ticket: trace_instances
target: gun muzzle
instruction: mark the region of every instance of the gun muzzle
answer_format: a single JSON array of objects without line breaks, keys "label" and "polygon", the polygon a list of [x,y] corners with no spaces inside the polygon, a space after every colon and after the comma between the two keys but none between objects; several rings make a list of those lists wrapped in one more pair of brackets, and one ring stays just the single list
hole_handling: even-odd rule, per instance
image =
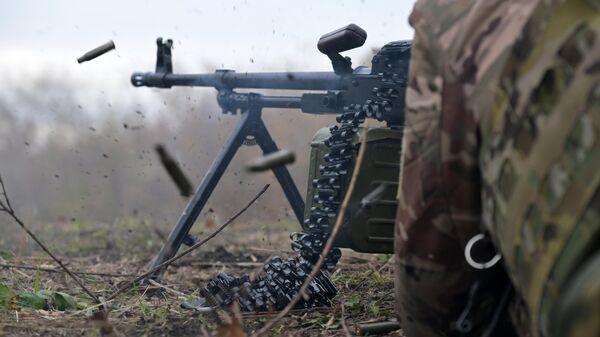
[{"label": "gun muzzle", "polygon": [[347,88],[347,81],[342,77],[337,75],[332,72],[284,72],[262,73],[237,73],[231,70],[218,70],[214,73],[202,74],[180,74],[153,72],[142,73],[140,72],[133,73],[131,77],[131,83],[137,87],[145,86],[149,87],[168,88],[175,86],[186,86],[209,87],[233,89],[239,88],[258,89],[301,90],[342,90]]}]

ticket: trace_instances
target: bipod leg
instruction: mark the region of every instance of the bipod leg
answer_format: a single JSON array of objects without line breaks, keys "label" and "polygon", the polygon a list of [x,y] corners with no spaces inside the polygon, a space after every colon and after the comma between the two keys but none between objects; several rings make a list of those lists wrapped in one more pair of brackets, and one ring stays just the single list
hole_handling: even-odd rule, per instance
[{"label": "bipod leg", "polygon": [[[253,124],[253,119],[259,118],[260,115],[250,110],[241,114],[241,118],[233,130],[223,147],[219,152],[196,190],[192,198],[188,203],[168,237],[166,242],[161,249],[153,261],[150,268],[154,268],[175,255],[188,236],[189,232],[230,162],[248,134]],[[153,279],[158,279],[163,274],[165,269],[161,268],[149,277]]]},{"label": "bipod leg", "polygon": [[[296,217],[301,225],[303,224],[305,203],[286,166],[279,166],[272,169],[288,200]],[[279,151],[276,144],[269,133],[262,119],[256,119],[254,127],[254,135],[264,154]]]}]

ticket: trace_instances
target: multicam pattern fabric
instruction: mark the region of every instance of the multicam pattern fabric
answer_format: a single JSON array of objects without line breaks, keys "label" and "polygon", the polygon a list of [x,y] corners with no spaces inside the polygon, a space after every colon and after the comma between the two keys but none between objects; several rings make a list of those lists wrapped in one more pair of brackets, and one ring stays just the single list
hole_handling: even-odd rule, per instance
[{"label": "multicam pattern fabric", "polygon": [[[600,180],[600,75],[600,9],[598,2],[581,0],[545,2],[537,6],[525,26],[502,69],[488,105],[475,98],[485,96],[475,92],[469,96],[473,111],[481,116],[480,128],[482,136],[480,157],[483,179],[484,226],[491,234],[501,252],[513,283],[525,306],[521,320],[526,332],[534,336],[569,336],[569,318],[556,316],[564,295],[569,292],[570,277],[577,276],[580,266],[599,248]],[[600,336],[598,304],[600,293],[596,288],[596,293],[580,294],[583,305],[591,300],[595,302],[595,329],[585,331],[574,329],[574,336]],[[596,284],[600,285],[600,270],[596,270]],[[562,332],[558,332],[557,322],[561,322]]]},{"label": "multicam pattern fabric", "polygon": [[[600,225],[600,56],[600,1],[591,0],[547,1],[530,0],[419,0],[409,20],[415,29],[407,95],[406,123],[396,234],[397,313],[407,336],[455,336],[454,326],[456,319],[466,304],[469,287],[479,276],[464,263],[463,252],[466,241],[476,233],[486,231],[503,257],[503,262],[516,289],[518,306],[512,312],[521,335],[544,336],[591,336],[598,333],[597,319],[591,322],[559,309],[565,303],[580,303],[592,317],[598,317],[598,304],[588,303],[600,287],[589,278],[600,280],[600,272],[590,272],[584,267],[598,248]],[[588,284],[587,295],[572,289],[573,284]],[[479,325],[489,319],[487,310],[481,310]]]},{"label": "multicam pattern fabric", "polygon": [[[399,321],[406,334],[411,337],[432,336],[445,336],[453,328],[452,324],[466,305],[466,296],[476,276],[464,260],[462,250],[467,240],[477,232],[479,225],[479,189],[476,156],[476,141],[463,132],[474,128],[465,111],[457,110],[457,103],[462,102],[460,86],[448,80],[444,74],[449,70],[445,63],[445,58],[458,34],[461,25],[475,1],[471,0],[453,1],[418,1],[409,19],[411,25],[415,28],[409,73],[409,85],[406,98],[406,122],[401,169],[398,212],[395,236],[396,264],[396,304]],[[454,109],[453,113],[464,116],[460,122],[461,135],[466,136],[456,140],[461,144],[449,144],[448,129],[444,130],[445,124],[454,120],[441,120],[447,108]],[[454,148],[471,153],[452,155],[448,148]],[[453,182],[447,189],[443,182]],[[463,146],[471,143],[474,147]]]}]

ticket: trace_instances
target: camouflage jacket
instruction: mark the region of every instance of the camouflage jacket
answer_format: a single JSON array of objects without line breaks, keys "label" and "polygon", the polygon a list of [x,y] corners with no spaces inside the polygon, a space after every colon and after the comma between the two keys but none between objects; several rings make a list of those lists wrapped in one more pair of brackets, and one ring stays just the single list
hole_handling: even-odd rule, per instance
[{"label": "camouflage jacket", "polygon": [[[480,276],[464,262],[465,243],[477,232],[487,232],[500,252],[523,309],[514,316],[522,334],[553,335],[552,313],[576,261],[589,252],[594,240],[577,241],[573,236],[598,232],[600,199],[596,194],[600,176],[600,155],[596,132],[600,127],[598,100],[600,2],[593,0],[547,1],[532,0],[419,0],[408,20],[415,29],[406,102],[406,124],[403,148],[395,240],[396,258],[397,313],[408,336],[453,335],[455,321],[466,303],[470,286]],[[490,311],[482,304],[482,317]]]}]

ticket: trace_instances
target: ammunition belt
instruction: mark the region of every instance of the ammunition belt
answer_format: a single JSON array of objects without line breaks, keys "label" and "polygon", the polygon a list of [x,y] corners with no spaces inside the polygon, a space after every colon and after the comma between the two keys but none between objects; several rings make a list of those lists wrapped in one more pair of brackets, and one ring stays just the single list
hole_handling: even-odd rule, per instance
[{"label": "ammunition belt", "polygon": [[[346,181],[352,168],[357,146],[353,142],[353,138],[366,117],[381,118],[377,113],[384,108],[381,103],[368,101],[363,105],[354,104],[344,107],[344,112],[336,118],[337,124],[330,127],[330,136],[324,143],[330,149],[325,158],[325,165],[320,167],[320,176],[312,182],[316,190],[314,197],[315,202],[305,223],[305,231],[291,234],[291,247],[299,256],[286,259],[274,256],[263,267],[264,273],[253,280],[247,275],[237,278],[222,272],[200,292],[213,305],[228,307],[237,299],[242,311],[260,311],[281,310],[289,303],[298,291],[316,263],[329,236],[329,229],[335,220],[344,197]],[[331,306],[331,300],[337,292],[329,277],[329,273],[333,272],[341,254],[340,248],[333,248],[326,257],[323,267],[311,283],[307,291],[307,295],[298,302],[295,308],[305,308]]]},{"label": "ammunition belt", "polygon": [[[345,193],[349,174],[353,168],[355,155],[358,145],[353,144],[353,139],[365,118],[374,118],[380,121],[384,120],[384,116],[392,112],[392,101],[399,96],[398,90],[405,81],[391,68],[378,74],[379,87],[373,89],[373,99],[366,100],[363,104],[350,104],[345,106],[342,113],[336,117],[337,123],[329,128],[331,135],[324,143],[330,150],[325,156],[325,164],[320,167],[320,176],[312,182],[315,189],[313,206],[305,222],[303,232],[291,234],[292,248],[299,255],[286,259],[274,256],[263,267],[264,273],[253,280],[248,276],[236,277],[222,273],[208,283],[201,292],[209,304],[222,307],[229,307],[236,299],[242,311],[267,311],[283,309],[299,291],[303,283],[318,260],[323,248],[329,237],[329,228],[335,221]],[[331,301],[337,292],[329,277],[341,256],[341,249],[333,248],[327,255],[322,268],[308,287],[307,294],[296,304],[295,309],[305,308],[331,306]],[[407,48],[411,44],[404,42],[389,43],[389,48],[403,47]],[[395,60],[400,60],[397,55]]]}]

